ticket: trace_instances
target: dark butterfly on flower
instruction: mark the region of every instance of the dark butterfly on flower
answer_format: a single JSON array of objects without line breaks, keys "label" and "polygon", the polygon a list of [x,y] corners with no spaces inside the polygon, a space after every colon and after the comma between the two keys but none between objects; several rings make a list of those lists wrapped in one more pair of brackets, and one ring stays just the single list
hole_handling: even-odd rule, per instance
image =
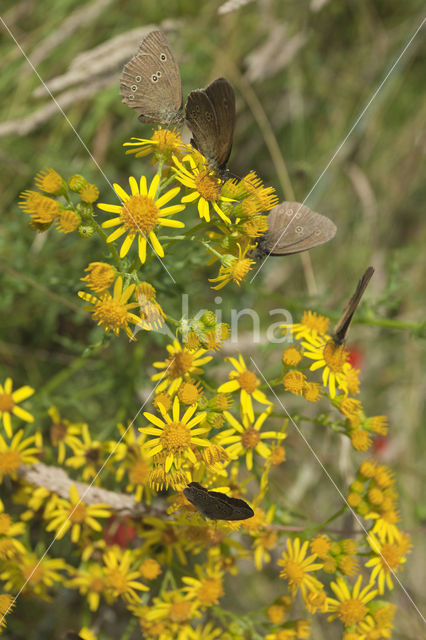
[{"label": "dark butterfly on flower", "polygon": [[313,211],[307,206],[297,202],[286,202],[279,204],[270,211],[267,217],[268,229],[258,242],[256,253],[257,259],[262,259],[268,256],[285,256],[305,251],[325,243],[334,237],[336,230],[336,226],[328,217]]},{"label": "dark butterfly on flower", "polygon": [[220,173],[225,171],[232,147],[236,113],[235,108],[235,95],[232,87],[225,78],[221,77],[212,82],[204,89],[198,89],[191,92],[188,97],[185,110],[186,121],[192,133],[191,143],[207,160],[209,168]]},{"label": "dark butterfly on flower", "polygon": [[214,491],[209,491],[197,482],[191,482],[183,491],[185,496],[197,509],[206,518],[217,520],[244,520],[253,517],[254,513],[252,509],[244,500],[230,497],[222,493]]},{"label": "dark butterfly on flower", "polygon": [[347,304],[340,319],[337,324],[332,335],[333,342],[338,346],[344,343],[345,338],[354,314],[369,282],[374,273],[374,268],[371,266],[366,270],[358,283],[354,294]]}]

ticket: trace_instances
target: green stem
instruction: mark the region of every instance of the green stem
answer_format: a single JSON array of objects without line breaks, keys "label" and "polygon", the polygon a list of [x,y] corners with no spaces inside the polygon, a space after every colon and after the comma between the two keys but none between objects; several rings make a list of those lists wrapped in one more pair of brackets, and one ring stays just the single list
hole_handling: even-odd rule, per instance
[{"label": "green stem", "polygon": [[121,264],[119,256],[117,251],[112,243],[107,243],[107,236],[100,226],[92,216],[91,222],[95,229],[97,233],[102,239],[109,250],[112,256],[118,270],[121,271]]},{"label": "green stem", "polygon": [[313,527],[309,527],[309,532],[320,530],[324,529],[329,523],[335,520],[342,515],[347,511],[347,506],[345,503],[345,505],[329,518],[325,521]]}]

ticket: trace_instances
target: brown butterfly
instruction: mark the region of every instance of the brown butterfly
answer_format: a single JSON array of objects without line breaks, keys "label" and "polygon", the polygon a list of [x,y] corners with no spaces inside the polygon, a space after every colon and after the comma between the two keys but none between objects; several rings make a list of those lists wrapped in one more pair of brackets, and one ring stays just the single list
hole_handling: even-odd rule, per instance
[{"label": "brown butterfly", "polygon": [[191,92],[188,97],[185,110],[186,121],[192,133],[191,143],[207,160],[209,167],[222,173],[225,169],[231,153],[236,114],[235,107],[235,95],[232,87],[226,79],[222,77],[215,80],[204,89],[198,89]]},{"label": "brown butterfly", "polygon": [[345,338],[354,314],[359,304],[363,294],[370,280],[374,273],[374,268],[371,266],[366,270],[358,283],[354,294],[347,304],[340,319],[337,324],[332,335],[333,342],[338,346],[344,343]]},{"label": "brown butterfly", "polygon": [[196,507],[199,512],[207,518],[217,520],[242,520],[250,518],[254,516],[253,510],[244,500],[230,497],[222,493],[214,491],[209,491],[197,482],[191,482],[183,491],[186,498]]},{"label": "brown butterfly", "polygon": [[167,125],[175,124],[179,125],[184,123],[182,88],[179,69],[164,33],[160,31],[152,31],[143,39],[135,56],[125,65],[120,80],[120,91],[124,103],[139,112],[138,118],[141,122],[152,123],[161,123]]},{"label": "brown butterfly", "polygon": [[329,241],[336,234],[336,226],[328,217],[313,211],[307,206],[297,202],[286,202],[279,204],[270,211],[267,218],[268,229],[258,242],[256,253],[257,259],[262,259],[266,256],[284,256],[305,251]]}]

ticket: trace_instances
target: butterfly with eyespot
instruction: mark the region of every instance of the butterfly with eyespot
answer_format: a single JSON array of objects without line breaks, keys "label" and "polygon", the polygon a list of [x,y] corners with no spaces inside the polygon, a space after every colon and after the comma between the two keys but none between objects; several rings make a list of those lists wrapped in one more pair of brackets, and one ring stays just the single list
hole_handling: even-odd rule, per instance
[{"label": "butterfly with eyespot", "polygon": [[259,239],[255,253],[256,259],[262,259],[268,256],[285,256],[305,251],[327,242],[335,236],[337,226],[327,217],[312,210],[307,206],[297,202],[286,202],[279,204],[270,211],[267,217],[268,231]]},{"label": "butterfly with eyespot", "polygon": [[157,30],[151,32],[143,39],[135,56],[125,65],[120,80],[120,91],[124,103],[139,112],[138,119],[142,122],[169,125],[182,125],[185,119],[192,133],[191,143],[206,159],[210,169],[220,172],[224,171],[231,152],[235,122],[235,94],[229,82],[222,77],[215,80],[204,89],[196,89],[189,94],[184,116],[182,90],[179,69],[164,32]]},{"label": "butterfly with eyespot", "polygon": [[197,482],[191,482],[183,491],[185,496],[197,509],[206,518],[217,520],[244,520],[253,517],[254,513],[252,509],[244,500],[230,497],[220,492],[214,491],[209,491]]}]

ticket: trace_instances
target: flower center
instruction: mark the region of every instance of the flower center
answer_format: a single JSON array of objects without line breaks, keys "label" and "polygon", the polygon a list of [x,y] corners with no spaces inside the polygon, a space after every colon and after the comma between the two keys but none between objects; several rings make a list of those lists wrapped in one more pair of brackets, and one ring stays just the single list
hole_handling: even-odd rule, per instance
[{"label": "flower center", "polygon": [[244,389],[247,393],[252,394],[256,389],[259,384],[259,380],[257,378],[255,374],[249,371],[244,371],[238,375],[238,381],[242,389]]},{"label": "flower center", "polygon": [[317,332],[320,334],[325,334],[328,328],[329,323],[329,319],[323,316],[318,315],[314,312],[308,311],[304,311],[301,322],[303,325],[312,331]]},{"label": "flower center", "polygon": [[117,334],[121,328],[125,328],[127,325],[127,311],[125,305],[120,304],[111,297],[107,297],[97,303],[96,308],[93,315],[94,319],[98,320],[104,324],[110,331],[111,329]]},{"label": "flower center", "polygon": [[4,560],[12,558],[18,554],[18,549],[14,546],[12,538],[2,538],[0,541],[0,560]]},{"label": "flower center", "polygon": [[121,211],[121,217],[125,226],[132,232],[139,232],[146,235],[153,230],[157,223],[159,215],[158,207],[153,199],[145,195],[132,195],[124,204]]},{"label": "flower center", "polygon": [[31,585],[35,585],[43,581],[44,571],[41,564],[38,565],[32,564],[21,569],[21,570],[24,577]]},{"label": "flower center", "polygon": [[61,423],[56,423],[51,426],[50,431],[50,437],[53,445],[57,446],[56,445],[63,440],[64,440],[67,433],[67,428],[65,424]]},{"label": "flower center", "polygon": [[138,460],[133,466],[133,467],[129,473],[129,479],[132,484],[143,484],[146,480],[149,468],[146,462],[142,460]]},{"label": "flower center", "polygon": [[12,521],[9,515],[5,513],[1,513],[3,514],[0,514],[0,534],[6,534],[9,529],[12,523]]},{"label": "flower center", "polygon": [[170,424],[166,425],[160,438],[164,449],[166,449],[170,452],[176,453],[185,448],[188,447],[191,441],[191,433],[189,428],[181,422],[171,422]]},{"label": "flower center", "polygon": [[98,577],[94,577],[90,583],[90,589],[93,591],[97,593],[101,593],[103,591],[105,584],[103,579]]},{"label": "flower center", "polygon": [[357,599],[351,599],[342,603],[339,607],[339,611],[338,616],[346,626],[357,623],[363,620],[365,616],[367,611],[366,607],[364,603]]},{"label": "flower center", "polygon": [[81,503],[79,503],[75,508],[71,509],[69,517],[72,521],[72,522],[79,523],[83,523],[86,516],[86,506]]},{"label": "flower center", "polygon": [[304,571],[300,564],[289,559],[283,572],[288,579],[290,585],[294,585],[298,586],[302,583],[305,575]]},{"label": "flower center", "polygon": [[15,404],[13,398],[11,394],[3,393],[4,394],[0,394],[0,411],[9,412],[14,408]]},{"label": "flower center", "polygon": [[6,451],[0,454],[0,471],[4,474],[9,474],[17,470],[21,463],[21,455],[16,451]]},{"label": "flower center", "polygon": [[170,364],[167,370],[168,377],[175,378],[181,377],[190,370],[192,366],[193,358],[191,354],[186,351],[183,351],[176,354],[168,360]]},{"label": "flower center", "polygon": [[201,172],[199,175],[194,178],[196,188],[200,195],[202,197],[206,200],[211,201],[215,201],[219,198],[220,192],[220,183],[217,178],[205,172]]},{"label": "flower center", "polygon": [[189,620],[191,612],[191,603],[188,601],[181,601],[171,605],[169,613],[171,620],[175,622],[181,622]]},{"label": "flower center", "polygon": [[343,365],[347,362],[348,353],[343,345],[336,345],[333,341],[329,341],[325,346],[323,350],[323,356],[326,363],[330,369],[334,372],[343,372]]},{"label": "flower center", "polygon": [[109,571],[106,581],[106,583],[120,594],[122,593],[126,593],[128,587],[127,583],[126,578],[123,574],[119,569]]},{"label": "flower center", "polygon": [[202,605],[206,606],[210,606],[217,603],[219,598],[223,596],[224,594],[221,581],[213,578],[204,581],[198,591],[197,595]]},{"label": "flower center", "polygon": [[387,543],[383,545],[381,552],[382,556],[382,561],[383,569],[388,572],[392,569],[395,570],[399,566],[401,557],[399,549],[396,545]]},{"label": "flower center", "polygon": [[250,270],[252,264],[252,260],[248,258],[244,258],[246,259],[239,260],[234,263],[231,268],[232,277],[237,283],[245,278],[245,277]]},{"label": "flower center", "polygon": [[260,440],[260,435],[258,431],[253,428],[249,428],[243,433],[242,438],[242,443],[245,449],[251,449],[255,448]]}]

